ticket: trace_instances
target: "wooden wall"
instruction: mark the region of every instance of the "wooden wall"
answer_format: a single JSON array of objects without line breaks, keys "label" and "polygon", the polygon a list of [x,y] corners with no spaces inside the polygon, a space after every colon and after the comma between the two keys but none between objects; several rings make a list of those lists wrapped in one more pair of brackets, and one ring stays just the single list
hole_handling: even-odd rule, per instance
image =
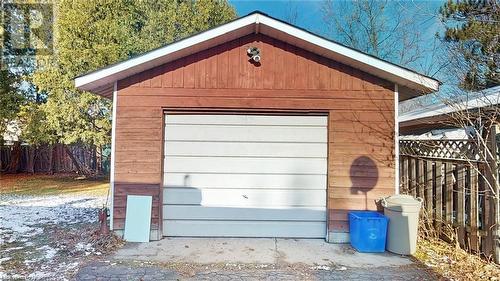
[{"label": "wooden wall", "polygon": [[[374,199],[394,193],[394,85],[368,74],[260,34],[253,34],[149,70],[120,81],[118,87],[116,142],[115,229],[123,228],[126,194],[149,194],[154,196],[153,227],[158,228],[160,215],[160,198],[162,162],[163,109],[178,109],[207,111],[216,110],[227,110],[235,112],[269,111],[320,112],[329,113],[329,176],[328,191],[329,231],[340,232],[348,231],[346,211],[350,209],[376,209]],[[247,46],[258,46],[261,50],[262,60],[260,66],[249,62],[246,53]]]}]

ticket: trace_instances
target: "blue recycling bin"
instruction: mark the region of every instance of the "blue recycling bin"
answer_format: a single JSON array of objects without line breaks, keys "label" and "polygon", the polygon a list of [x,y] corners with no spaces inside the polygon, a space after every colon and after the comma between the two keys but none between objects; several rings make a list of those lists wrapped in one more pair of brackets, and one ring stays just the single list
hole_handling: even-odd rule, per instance
[{"label": "blue recycling bin", "polygon": [[348,213],[349,218],[350,236],[350,242],[353,248],[360,252],[366,252],[371,253],[380,252],[384,252],[386,247],[387,228],[388,224],[388,218],[382,214],[374,211],[352,211]]}]

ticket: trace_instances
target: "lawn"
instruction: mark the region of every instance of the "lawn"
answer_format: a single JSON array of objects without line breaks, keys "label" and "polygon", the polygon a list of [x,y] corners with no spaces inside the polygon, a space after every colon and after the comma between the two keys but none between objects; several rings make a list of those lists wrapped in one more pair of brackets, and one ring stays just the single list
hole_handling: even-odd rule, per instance
[{"label": "lawn", "polygon": [[82,178],[75,175],[35,175],[19,174],[17,175],[1,175],[0,182],[0,280],[6,279],[23,280],[27,279],[42,280],[70,280],[82,265],[101,256],[112,250],[122,242],[112,235],[99,235],[98,210],[108,204],[107,199],[109,185],[106,179],[95,180]]},{"label": "lawn", "polygon": [[19,174],[9,174],[7,175],[0,175],[0,194],[36,195],[56,195],[73,193],[93,195],[96,196],[106,196],[109,188],[109,183],[108,179],[87,179],[73,174],[53,175],[41,175]]}]

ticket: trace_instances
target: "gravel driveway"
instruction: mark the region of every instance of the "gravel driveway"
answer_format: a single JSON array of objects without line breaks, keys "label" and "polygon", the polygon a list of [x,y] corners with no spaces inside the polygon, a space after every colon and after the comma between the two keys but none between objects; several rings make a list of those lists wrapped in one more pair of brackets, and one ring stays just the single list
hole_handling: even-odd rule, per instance
[{"label": "gravel driveway", "polygon": [[136,280],[140,281],[153,280],[221,280],[226,281],[241,280],[250,281],[271,280],[275,281],[330,280],[403,280],[413,281],[418,280],[439,280],[439,277],[425,270],[416,264],[396,267],[358,268],[334,267],[309,267],[301,265],[288,265],[263,267],[262,265],[203,265],[181,264],[170,265],[160,264],[148,264],[141,262],[135,262],[119,263],[108,261],[93,263],[80,270],[76,276],[76,280],[80,281],[101,280]]},{"label": "gravel driveway", "polygon": [[388,253],[358,253],[346,244],[330,244],[321,239],[238,238],[167,238],[147,243],[129,243],[104,260],[87,265],[78,272],[76,279],[81,281],[96,280],[279,280],[285,281],[300,280],[434,280],[439,279],[420,264],[410,258]]}]

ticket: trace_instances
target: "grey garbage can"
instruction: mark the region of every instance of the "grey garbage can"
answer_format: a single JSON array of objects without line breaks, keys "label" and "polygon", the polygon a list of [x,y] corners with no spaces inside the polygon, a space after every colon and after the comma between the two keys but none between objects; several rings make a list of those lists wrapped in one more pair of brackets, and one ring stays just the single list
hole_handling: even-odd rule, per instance
[{"label": "grey garbage can", "polygon": [[405,255],[415,254],[416,250],[418,231],[418,225],[419,213],[422,203],[422,199],[407,195],[394,195],[381,200],[384,208],[384,213],[389,219],[387,237],[387,250],[394,253]]}]

